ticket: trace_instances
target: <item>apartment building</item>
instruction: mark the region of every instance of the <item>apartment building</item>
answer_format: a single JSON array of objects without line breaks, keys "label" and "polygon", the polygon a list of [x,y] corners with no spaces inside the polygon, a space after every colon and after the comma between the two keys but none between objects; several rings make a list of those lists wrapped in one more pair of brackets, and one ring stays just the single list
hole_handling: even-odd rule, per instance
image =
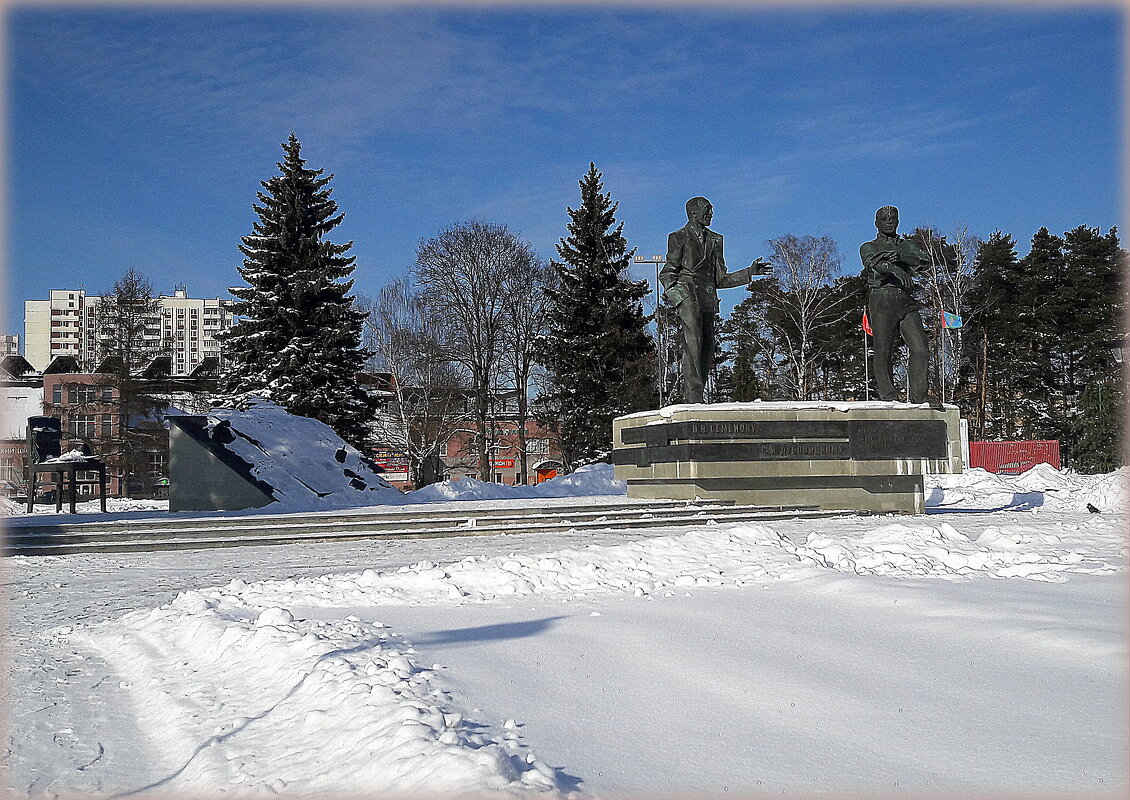
[{"label": "apartment building", "polygon": [[[44,369],[54,358],[64,355],[73,356],[90,369],[97,357],[96,346],[98,296],[88,295],[82,290],[50,290],[48,300],[25,300],[24,357],[37,369]],[[219,298],[205,299],[188,297],[187,287],[177,286],[172,295],[159,295],[160,307],[147,326],[146,338],[155,344],[160,343],[163,353],[172,357],[172,375],[187,375],[207,357],[221,358],[221,347],[214,335],[234,325],[233,301]]]},{"label": "apartment building", "polygon": [[0,357],[11,355],[19,355],[19,350],[20,336],[17,334],[0,334]]}]

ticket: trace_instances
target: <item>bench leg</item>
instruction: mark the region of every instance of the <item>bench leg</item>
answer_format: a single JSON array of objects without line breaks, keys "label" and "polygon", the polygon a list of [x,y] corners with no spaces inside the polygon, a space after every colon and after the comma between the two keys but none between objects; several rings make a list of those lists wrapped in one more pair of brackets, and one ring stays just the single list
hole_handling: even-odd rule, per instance
[{"label": "bench leg", "polygon": [[77,472],[73,467],[69,472],[71,486],[71,490],[69,502],[69,508],[72,515],[76,513],[77,478]]},{"label": "bench leg", "polygon": [[65,485],[65,476],[61,471],[55,473],[56,477],[56,513],[61,512],[62,506],[62,498]]}]

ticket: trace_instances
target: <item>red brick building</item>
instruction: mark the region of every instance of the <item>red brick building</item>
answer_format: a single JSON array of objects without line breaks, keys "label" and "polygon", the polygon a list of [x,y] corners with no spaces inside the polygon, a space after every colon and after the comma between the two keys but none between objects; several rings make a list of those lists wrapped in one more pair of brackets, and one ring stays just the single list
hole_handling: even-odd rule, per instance
[{"label": "red brick building", "polygon": [[[75,356],[64,355],[55,357],[40,374],[21,356],[9,356],[0,361],[0,383],[6,391],[4,415],[7,438],[0,442],[0,477],[5,495],[23,494],[26,480],[26,421],[29,416],[59,417],[63,434],[61,452],[77,448],[107,462],[108,493],[122,496],[127,454],[133,479],[130,496],[151,496],[155,486],[168,475],[168,432],[160,414],[136,415],[127,420],[128,431],[122,432],[123,418],[119,383],[114,365],[107,363],[88,373],[81,370]],[[201,393],[214,389],[217,362],[212,358],[199,366],[187,377],[170,378],[168,356],[155,359],[134,378],[147,392],[176,407],[188,405]],[[129,447],[125,447],[126,433],[129,437]]]}]

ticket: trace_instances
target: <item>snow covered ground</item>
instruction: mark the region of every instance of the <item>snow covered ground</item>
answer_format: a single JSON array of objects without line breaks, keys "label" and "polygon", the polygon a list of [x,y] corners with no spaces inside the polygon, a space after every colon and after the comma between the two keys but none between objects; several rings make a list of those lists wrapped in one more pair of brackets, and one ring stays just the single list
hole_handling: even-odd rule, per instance
[{"label": "snow covered ground", "polygon": [[[1129,789],[1127,716],[1126,473],[1083,477],[1041,467],[1015,479],[972,472],[931,478],[928,515],[739,523],[618,533],[576,533],[236,548],[215,551],[6,559],[10,716],[5,784],[21,796],[84,794],[370,794],[643,795],[704,793],[879,794],[1020,793],[1123,796]],[[464,482],[423,489],[413,501],[525,503],[538,493]],[[584,492],[622,492],[603,468],[540,491],[581,505],[600,501]]]}]

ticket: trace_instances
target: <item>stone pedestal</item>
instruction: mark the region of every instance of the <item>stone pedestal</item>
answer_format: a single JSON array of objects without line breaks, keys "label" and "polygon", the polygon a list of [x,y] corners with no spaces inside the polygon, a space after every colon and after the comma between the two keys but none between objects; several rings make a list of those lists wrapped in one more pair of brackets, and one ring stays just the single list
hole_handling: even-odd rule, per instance
[{"label": "stone pedestal", "polygon": [[676,406],[624,416],[613,421],[615,478],[627,481],[629,498],[728,499],[742,504],[812,506],[822,509],[914,514],[924,512],[923,474],[962,471],[959,412],[955,405],[938,412],[925,405],[877,402],[765,402]]}]

